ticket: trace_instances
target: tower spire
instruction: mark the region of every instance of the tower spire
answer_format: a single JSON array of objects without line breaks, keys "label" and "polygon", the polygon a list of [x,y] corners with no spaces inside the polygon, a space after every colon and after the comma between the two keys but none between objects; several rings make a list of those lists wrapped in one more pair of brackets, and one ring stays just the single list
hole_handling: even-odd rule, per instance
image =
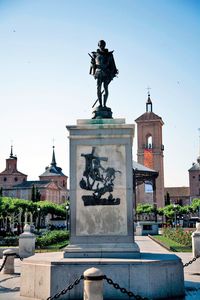
[{"label": "tower spire", "polygon": [[52,146],[53,150],[52,159],[51,166],[56,166],[55,152],[54,150],[55,146],[53,144],[53,148]]},{"label": "tower spire", "polygon": [[152,102],[150,96],[150,88],[149,87],[147,88],[148,92],[148,98],[146,104],[146,110],[147,114],[148,112],[152,112],[153,111],[152,108]]},{"label": "tower spire", "polygon": [[11,147],[10,158],[13,158],[13,145],[11,143]]}]

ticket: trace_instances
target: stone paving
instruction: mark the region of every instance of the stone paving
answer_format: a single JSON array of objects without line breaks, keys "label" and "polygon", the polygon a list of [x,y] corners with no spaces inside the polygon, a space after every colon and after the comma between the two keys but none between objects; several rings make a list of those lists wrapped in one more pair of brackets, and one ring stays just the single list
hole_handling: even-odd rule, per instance
[{"label": "stone paving", "polygon": [[[0,300],[38,300],[34,298],[29,298],[20,296],[20,270],[21,262],[19,259],[15,259],[15,274],[11,275],[5,275],[0,272]],[[200,258],[193,263],[187,267],[184,268],[184,272],[186,293],[184,300],[196,300],[200,300]],[[153,241],[148,237],[140,236],[136,236],[135,239],[140,248],[141,252],[154,253],[169,253],[168,251]],[[63,257],[61,252],[57,252],[55,253],[48,253],[36,254],[39,258],[44,259],[48,256],[52,256],[54,259]],[[184,265],[187,262],[192,259],[192,253],[176,253],[182,260]],[[1,258],[0,263],[0,267],[3,261]],[[176,300],[182,300],[184,299],[173,299]]]}]

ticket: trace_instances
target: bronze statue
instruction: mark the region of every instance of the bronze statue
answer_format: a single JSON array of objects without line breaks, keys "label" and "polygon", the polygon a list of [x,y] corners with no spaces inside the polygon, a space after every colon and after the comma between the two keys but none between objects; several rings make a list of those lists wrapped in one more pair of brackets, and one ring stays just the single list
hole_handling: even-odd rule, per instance
[{"label": "bronze statue", "polygon": [[[97,96],[98,98],[97,101],[94,103],[93,108],[98,100],[100,108],[103,107],[101,106],[106,107],[107,100],[108,96],[108,86],[109,84],[118,73],[118,71],[116,67],[113,55],[113,51],[109,51],[105,48],[106,44],[104,40],[100,40],[98,44],[99,48],[96,52],[92,52],[92,55],[89,54],[91,58],[91,61],[90,74],[94,76],[94,77],[97,81]],[[103,95],[103,104],[102,101],[102,93]],[[104,89],[102,92],[102,84]]]}]

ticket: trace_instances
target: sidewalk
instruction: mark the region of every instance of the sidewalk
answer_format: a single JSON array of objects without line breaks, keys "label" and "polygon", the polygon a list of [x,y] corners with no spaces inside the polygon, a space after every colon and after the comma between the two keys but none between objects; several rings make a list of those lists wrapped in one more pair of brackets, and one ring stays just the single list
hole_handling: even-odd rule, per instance
[{"label": "sidewalk", "polygon": [[[38,300],[33,298],[21,297],[20,294],[20,270],[21,262],[19,259],[15,259],[15,275],[8,275],[0,274],[0,300]],[[192,264],[184,268],[185,283],[186,291],[186,295],[184,300],[200,300],[200,257]],[[136,236],[135,239],[137,243],[140,248],[141,252],[156,253],[169,253],[168,251],[153,241],[149,237],[141,236]],[[176,253],[182,260],[184,264],[192,259],[192,253]],[[52,256],[55,260],[55,257],[62,257],[62,252],[55,252],[57,253],[35,254],[40,258],[45,255]],[[3,260],[0,258],[0,267],[2,264]]]}]

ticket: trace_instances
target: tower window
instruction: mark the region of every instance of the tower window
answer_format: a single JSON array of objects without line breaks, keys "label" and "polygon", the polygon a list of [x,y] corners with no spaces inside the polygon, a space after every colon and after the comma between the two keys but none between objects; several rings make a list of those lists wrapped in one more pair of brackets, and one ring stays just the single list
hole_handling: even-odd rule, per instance
[{"label": "tower window", "polygon": [[194,179],[195,179],[195,176],[191,177]]},{"label": "tower window", "polygon": [[152,149],[152,136],[150,135],[149,134],[146,138],[146,148],[148,149]]},{"label": "tower window", "polygon": [[145,193],[153,193],[153,189],[152,184],[146,183],[145,184]]},{"label": "tower window", "polygon": [[198,177],[200,182],[200,175]]},{"label": "tower window", "polygon": [[16,177],[14,179],[16,183],[18,180],[18,178]]},{"label": "tower window", "polygon": [[3,182],[7,181],[7,179],[5,176],[3,180],[5,181]]}]

